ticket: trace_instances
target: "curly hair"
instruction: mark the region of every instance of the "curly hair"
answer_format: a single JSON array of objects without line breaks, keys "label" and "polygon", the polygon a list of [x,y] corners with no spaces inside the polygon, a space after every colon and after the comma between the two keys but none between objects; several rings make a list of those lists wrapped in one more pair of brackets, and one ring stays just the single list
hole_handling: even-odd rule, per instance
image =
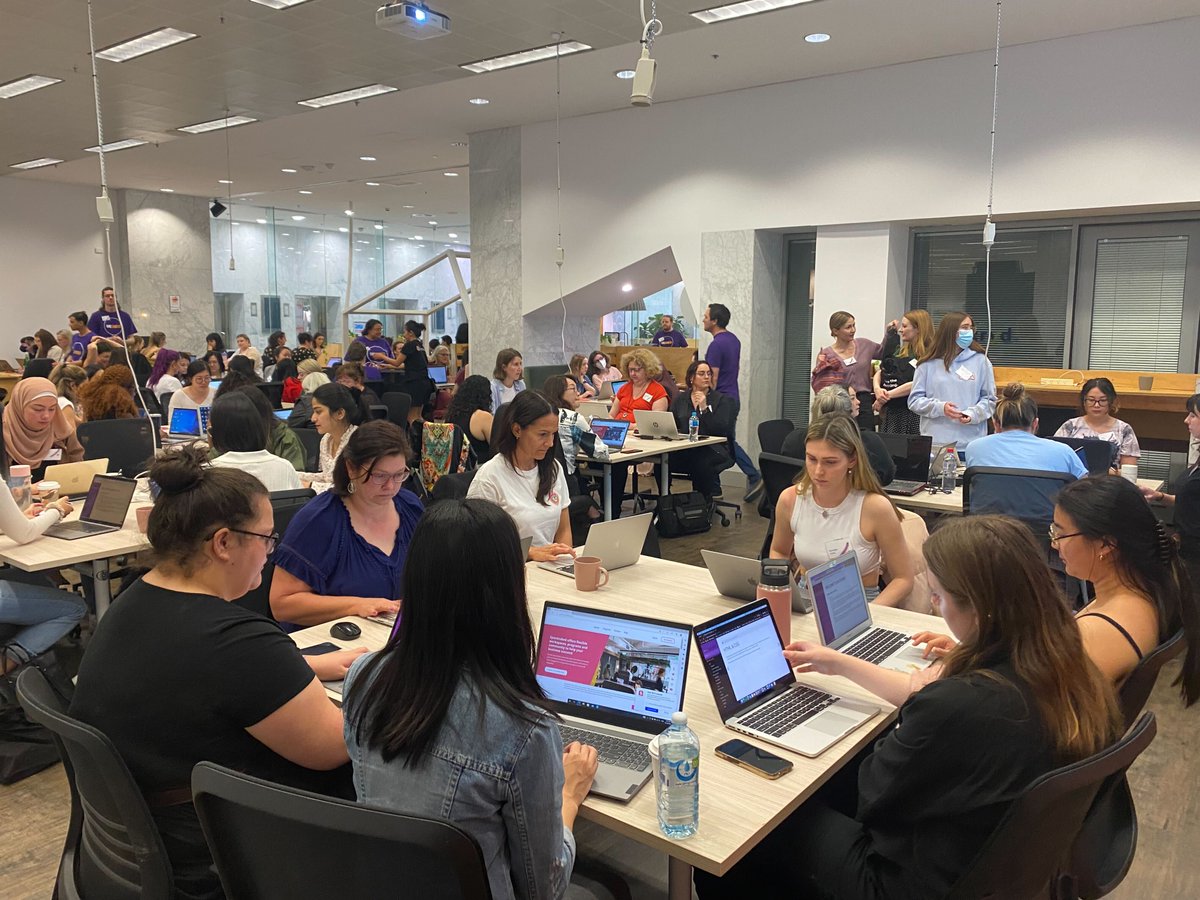
[{"label": "curly hair", "polygon": [[631,362],[635,362],[644,368],[647,380],[652,380],[658,377],[662,372],[662,365],[658,357],[649,350],[642,347],[637,347],[627,352],[621,359],[620,367],[625,378],[629,379],[628,367]]},{"label": "curly hair", "polygon": [[132,396],[134,381],[132,371],[128,367],[121,365],[111,365],[97,374],[79,389],[79,400],[84,418],[88,421],[111,419],[137,418],[138,412]]}]

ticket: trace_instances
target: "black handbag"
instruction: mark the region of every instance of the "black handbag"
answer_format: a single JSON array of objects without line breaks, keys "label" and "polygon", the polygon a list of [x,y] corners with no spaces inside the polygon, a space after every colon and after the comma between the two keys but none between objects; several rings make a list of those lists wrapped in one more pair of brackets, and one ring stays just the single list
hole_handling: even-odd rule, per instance
[{"label": "black handbag", "polygon": [[707,532],[711,527],[710,511],[709,504],[704,495],[697,491],[664,495],[658,498],[657,519],[657,530],[660,537],[667,538]]},{"label": "black handbag", "polygon": [[52,735],[49,730],[27,718],[16,697],[15,680],[22,667],[29,666],[40,670],[63,702],[68,703],[74,688],[50,653],[30,659],[19,647],[9,644],[0,649],[11,659],[22,659],[25,665],[8,675],[0,676],[0,785],[10,785],[58,763],[60,756]]}]

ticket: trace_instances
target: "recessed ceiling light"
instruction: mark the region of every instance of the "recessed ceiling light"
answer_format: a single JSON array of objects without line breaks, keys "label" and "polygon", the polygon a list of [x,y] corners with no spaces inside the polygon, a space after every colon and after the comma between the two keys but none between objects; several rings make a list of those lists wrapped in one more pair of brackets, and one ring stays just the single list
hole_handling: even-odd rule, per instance
[{"label": "recessed ceiling light", "polygon": [[289,251],[293,251],[296,249],[293,247],[287,247],[286,249]]},{"label": "recessed ceiling light", "polygon": [[84,148],[86,152],[113,152],[143,145],[148,141],[137,139],[125,139],[125,140],[107,143],[102,145]]},{"label": "recessed ceiling light", "polygon": [[351,217],[354,215],[354,211],[351,209],[346,209],[345,211],[344,209],[344,214],[349,217]]},{"label": "recessed ceiling light", "polygon": [[158,29],[99,50],[95,54],[97,58],[114,62],[122,62],[196,38],[198,35],[178,29],[166,27]]},{"label": "recessed ceiling light", "polygon": [[313,108],[320,108],[347,102],[356,101],[379,95],[396,91],[397,88],[381,84],[374,84],[301,101],[297,104]]},{"label": "recessed ceiling light", "polygon": [[292,215],[291,218],[294,221],[304,221],[306,217],[302,215]]},{"label": "recessed ceiling light", "polygon": [[401,207],[404,208],[408,209],[412,209],[415,207],[414,206],[410,204],[406,204]]},{"label": "recessed ceiling light", "polygon": [[229,185],[233,184],[233,181],[228,179],[218,179],[218,183],[222,184]]},{"label": "recessed ceiling light", "polygon": [[370,242],[366,240],[362,239],[357,239],[355,242],[359,244],[369,244]]},{"label": "recessed ceiling light", "polygon": [[451,239],[455,239],[459,238],[457,233],[449,233],[448,232],[447,237]]},{"label": "recessed ceiling light", "polygon": [[160,192],[167,193],[173,193],[175,189],[165,188],[159,188]]},{"label": "recessed ceiling light", "polygon": [[565,41],[560,43],[547,45],[531,49],[480,60],[460,65],[461,68],[474,73],[483,73],[511,67],[518,66],[593,49],[590,45],[576,41]]},{"label": "recessed ceiling light", "polygon": [[418,244],[416,245],[418,249],[424,249],[425,245],[423,244]]},{"label": "recessed ceiling light", "polygon": [[348,233],[349,229],[343,226],[338,228],[339,233]]},{"label": "recessed ceiling light", "polygon": [[805,41],[811,43],[823,43],[830,40],[830,35],[825,33],[813,33],[805,36]]},{"label": "recessed ceiling light", "polygon": [[26,170],[60,164],[63,160],[55,158],[45,157],[10,165],[11,168]]},{"label": "recessed ceiling light", "polygon": [[631,292],[633,289],[633,285],[630,283],[624,283],[621,287],[622,292]]},{"label": "recessed ceiling light", "polygon": [[365,182],[365,185],[371,187],[375,187],[380,186],[380,183],[376,182]]},{"label": "recessed ceiling light", "polygon": [[442,173],[447,177],[458,177],[460,173],[449,171]]},{"label": "recessed ceiling light", "polygon": [[490,100],[483,98],[471,98],[468,102],[474,105],[486,105],[490,103]]},{"label": "recessed ceiling light", "polygon": [[257,224],[267,224],[267,219],[263,218],[258,218],[255,220]]},{"label": "recessed ceiling light", "polygon": [[374,225],[374,229],[377,230],[383,230],[385,225],[379,224],[378,223]]},{"label": "recessed ceiling light", "polygon": [[299,5],[309,0],[251,0],[251,2],[257,3],[268,7],[275,10],[280,10],[285,9]]},{"label": "recessed ceiling light", "polygon": [[368,162],[372,162],[377,161],[377,158],[373,156],[359,156],[360,161]]},{"label": "recessed ceiling light", "polygon": [[199,134],[259,121],[255,118],[240,115],[216,119],[201,123],[180,127],[178,131],[194,134]]},{"label": "recessed ceiling light", "polygon": [[437,226],[439,222],[432,220],[431,220],[427,223],[431,226]]},{"label": "recessed ceiling light", "polygon": [[453,148],[464,148],[469,146],[467,141],[453,141],[450,146]]},{"label": "recessed ceiling light", "polygon": [[291,236],[290,233],[281,233],[281,236],[284,237],[289,237]]},{"label": "recessed ceiling light", "polygon": [[635,75],[635,71],[631,69],[622,69],[614,72],[615,77],[622,80],[628,80],[633,79]]},{"label": "recessed ceiling light", "polygon": [[232,223],[236,228],[236,226],[240,226],[241,223],[236,221]]},{"label": "recessed ceiling light", "polygon": [[320,230],[318,229],[312,229],[312,233],[316,234],[320,234]]},{"label": "recessed ceiling light", "polygon": [[295,174],[299,171],[294,168],[281,168],[282,173],[291,174]]},{"label": "recessed ceiling light", "polygon": [[61,83],[62,79],[32,74],[0,85],[0,99],[9,99],[39,89]]},{"label": "recessed ceiling light", "polygon": [[358,247],[356,247],[355,249],[354,247],[354,252],[362,252],[362,248]]},{"label": "recessed ceiling light", "polygon": [[707,24],[719,22],[731,19],[799,5],[813,0],[743,0],[743,2],[738,2],[692,12],[691,16]]},{"label": "recessed ceiling light", "polygon": [[302,195],[311,195],[314,193],[310,190],[306,190],[302,189],[297,192],[301,194]]}]

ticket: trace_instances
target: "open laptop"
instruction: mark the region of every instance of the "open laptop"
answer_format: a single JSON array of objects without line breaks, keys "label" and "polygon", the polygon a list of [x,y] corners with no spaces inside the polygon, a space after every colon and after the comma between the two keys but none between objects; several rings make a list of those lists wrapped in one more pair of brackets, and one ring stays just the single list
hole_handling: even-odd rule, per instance
[{"label": "open laptop", "polygon": [[901,496],[912,496],[926,488],[929,478],[932,447],[932,437],[927,435],[908,435],[882,433],[878,434],[892,458],[896,470],[894,480],[883,488],[886,493]]},{"label": "open laptop", "polygon": [[[578,555],[600,557],[602,566],[609,572],[635,564],[640,557],[653,513],[645,514],[592,524],[583,551]],[[569,577],[574,577],[573,558],[563,557],[558,561],[539,563],[539,568]]]},{"label": "open laptop", "polygon": [[279,409],[273,411],[274,416],[279,419],[286,422],[290,417],[293,409]]},{"label": "open laptop", "polygon": [[596,400],[584,400],[579,403],[577,411],[581,414],[586,415],[589,419],[598,418],[608,418],[612,404]]},{"label": "open laptop", "polygon": [[553,711],[560,715],[563,745],[579,740],[598,749],[599,764],[590,793],[625,801],[633,797],[653,774],[647,744],[670,725],[672,713],[682,709],[689,656],[690,629],[687,625],[620,613],[549,602],[543,607],[535,675]]},{"label": "open laptop", "polygon": [[593,418],[590,424],[591,430],[611,451],[619,452],[623,449],[631,424],[627,421],[602,418]]},{"label": "open laptop", "polygon": [[933,660],[923,658],[922,651],[912,644],[911,635],[873,626],[868,603],[864,591],[855,553],[851,551],[835,559],[807,571],[804,576],[808,593],[811,598],[821,643],[848,655],[874,663],[884,668],[909,673],[929,667]]},{"label": "open laptop", "polygon": [[202,407],[198,408],[176,408],[171,414],[168,429],[168,439],[179,441],[184,440],[193,440],[206,436],[208,431],[208,419],[212,407]]},{"label": "open laptop", "polygon": [[427,366],[428,377],[433,380],[437,385],[447,384],[447,366]]},{"label": "open laptop", "polygon": [[766,601],[761,599],[694,627],[695,640],[721,719],[728,728],[813,758],[880,712],[880,706],[801,685],[782,652],[783,644]]},{"label": "open laptop", "polygon": [[73,540],[119,530],[123,527],[137,483],[135,479],[109,475],[96,475],[93,480],[79,520],[56,524],[47,529],[44,534],[66,540]]},{"label": "open laptop", "polygon": [[635,410],[634,414],[639,437],[646,438],[656,438],[674,441],[688,440],[688,434],[679,434],[673,413],[667,411]]},{"label": "open laptop", "polygon": [[71,498],[87,496],[95,476],[104,474],[108,469],[109,457],[90,460],[47,466],[43,479],[56,482],[60,484],[59,495]]},{"label": "open laptop", "polygon": [[[701,554],[719,593],[726,597],[749,603],[757,599],[757,587],[761,579],[761,560],[741,557],[702,548]],[[798,613],[808,613],[812,611],[810,602],[790,575],[789,582],[792,594],[792,611]]]},{"label": "open laptop", "polygon": [[17,373],[22,370],[13,367],[7,359],[0,358],[0,373]]},{"label": "open laptop", "polygon": [[1087,469],[1090,476],[1107,475],[1112,464],[1112,453],[1113,445],[1107,440],[1092,438],[1051,437],[1050,440],[1065,444],[1073,450]]}]

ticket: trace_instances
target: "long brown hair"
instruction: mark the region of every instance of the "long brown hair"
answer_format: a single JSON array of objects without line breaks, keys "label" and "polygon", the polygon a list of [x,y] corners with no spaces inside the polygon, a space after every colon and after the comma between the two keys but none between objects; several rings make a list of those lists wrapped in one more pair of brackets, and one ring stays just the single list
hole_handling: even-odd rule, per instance
[{"label": "long brown hair", "polygon": [[78,395],[84,418],[89,421],[108,419],[136,418],[139,414],[132,395],[134,381],[132,372],[128,367],[121,365],[110,365],[94,376],[79,389]]},{"label": "long brown hair", "polygon": [[[927,362],[934,359],[942,359],[947,372],[954,359],[963,351],[956,342],[958,332],[964,320],[971,317],[960,311],[956,311],[945,314],[939,323],[931,345],[923,356],[919,358],[921,363]],[[984,347],[977,341],[973,341],[969,349],[980,353],[984,353]]]},{"label": "long brown hair", "polygon": [[1058,591],[1051,572],[1028,527],[1005,516],[981,515],[962,518],[934,531],[922,549],[930,571],[955,603],[973,610],[979,622],[976,635],[960,644],[943,659],[944,678],[978,673],[999,679],[993,667],[1008,661],[1028,691],[1044,727],[1059,755],[1069,760],[1085,758],[1111,744],[1121,731],[1121,719],[1112,687],[1086,655],[1078,627]]},{"label": "long brown hair", "polygon": [[912,309],[903,314],[902,318],[907,319],[917,332],[915,339],[907,344],[902,343],[897,355],[905,358],[910,357],[919,360],[923,359],[931,347],[933,342],[934,328],[930,314],[925,309]]},{"label": "long brown hair", "polygon": [[[819,439],[827,442],[854,460],[851,470],[848,475],[851,489],[880,495],[889,501],[899,520],[903,522],[903,516],[892,500],[883,490],[866,454],[858,427],[852,418],[844,413],[832,413],[816,419],[810,423],[805,436],[805,444]],[[812,483],[805,467],[795,483],[798,495],[803,496],[811,491]]]}]

